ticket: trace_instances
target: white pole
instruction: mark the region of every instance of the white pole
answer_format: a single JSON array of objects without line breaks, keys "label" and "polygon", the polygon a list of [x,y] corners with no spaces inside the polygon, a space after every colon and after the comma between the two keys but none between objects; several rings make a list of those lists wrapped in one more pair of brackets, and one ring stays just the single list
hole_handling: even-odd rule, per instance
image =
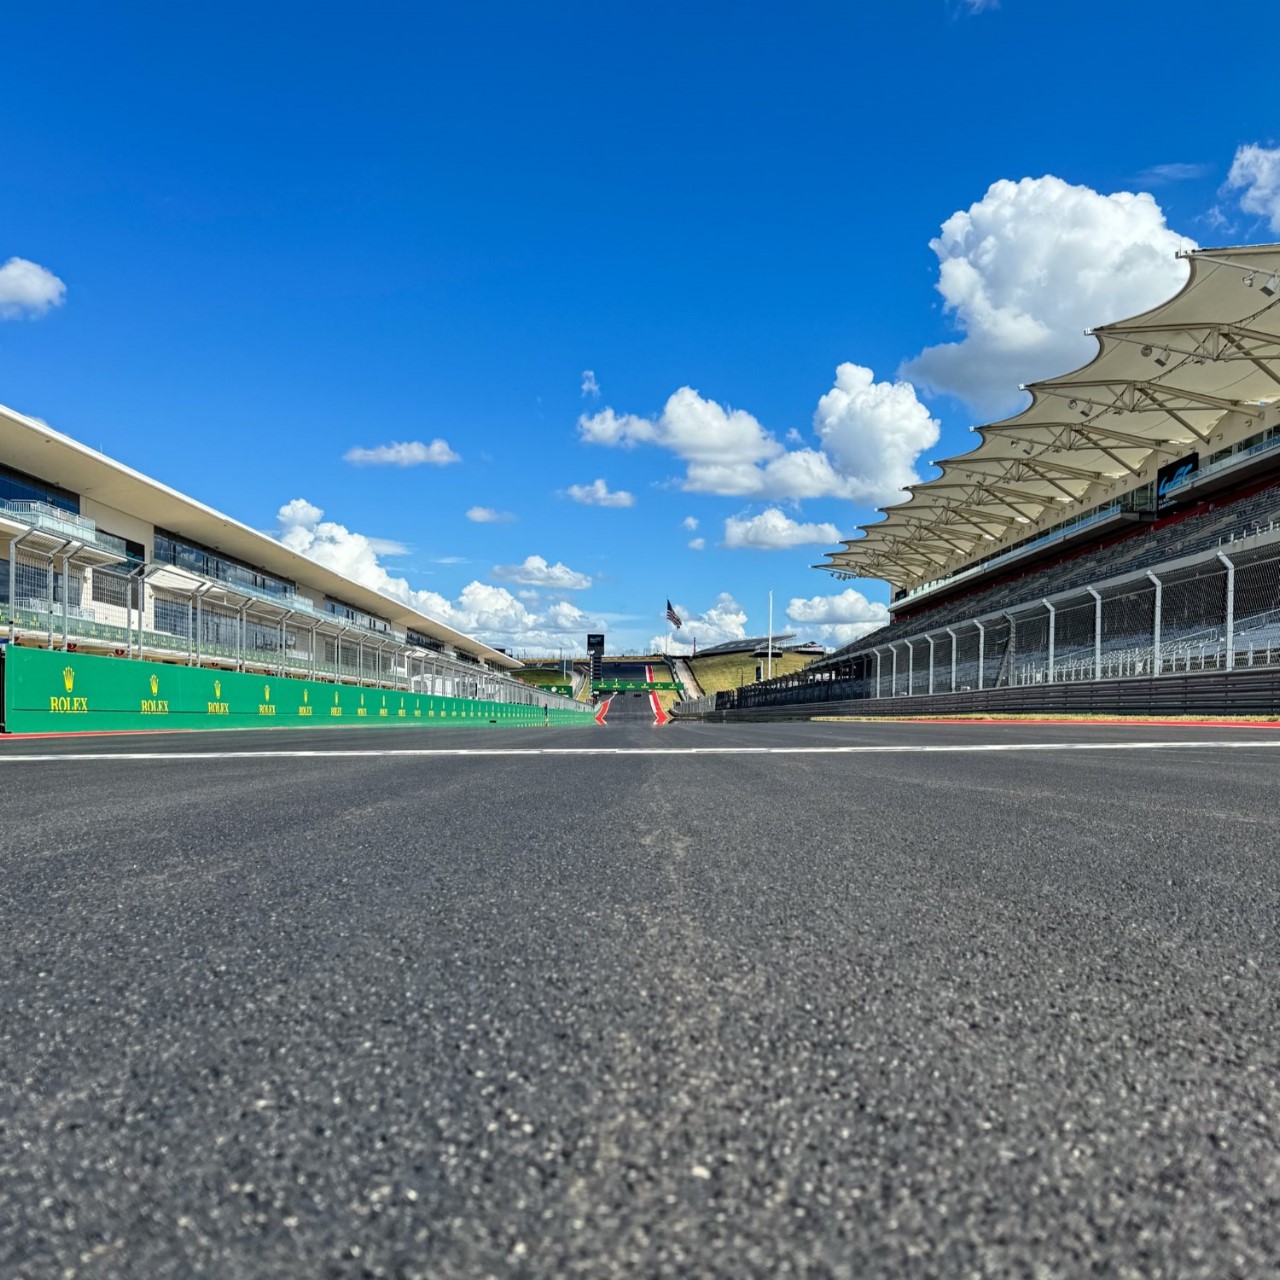
[{"label": "white pole", "polygon": [[770,589],[769,596],[769,613],[768,636],[768,678],[772,679],[772,669],[773,623],[773,593]]}]

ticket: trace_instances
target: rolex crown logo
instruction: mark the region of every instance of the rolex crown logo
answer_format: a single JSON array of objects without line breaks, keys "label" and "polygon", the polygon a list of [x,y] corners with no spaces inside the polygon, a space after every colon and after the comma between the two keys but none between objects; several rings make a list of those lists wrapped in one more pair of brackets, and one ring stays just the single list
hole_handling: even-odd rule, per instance
[{"label": "rolex crown logo", "polygon": [[221,694],[221,684],[220,680],[214,680],[214,691],[216,700],[220,700]]},{"label": "rolex crown logo", "polygon": [[263,694],[264,702],[270,702],[270,686],[269,685],[264,685]]},{"label": "rolex crown logo", "polygon": [[336,689],[334,692],[333,699],[335,706],[339,701],[339,693]]},{"label": "rolex crown logo", "polygon": [[361,706],[365,706],[365,696],[361,692],[359,700]]},{"label": "rolex crown logo", "polygon": [[157,675],[152,674],[149,681],[150,686],[150,690],[153,697],[157,695],[159,683]]},{"label": "rolex crown logo", "polygon": [[309,702],[309,695],[308,691],[304,687],[303,693],[303,697],[302,699],[304,704]]},{"label": "rolex crown logo", "polygon": [[62,670],[62,675],[65,691],[69,694],[72,692],[74,684],[74,671],[71,666],[67,666]]}]

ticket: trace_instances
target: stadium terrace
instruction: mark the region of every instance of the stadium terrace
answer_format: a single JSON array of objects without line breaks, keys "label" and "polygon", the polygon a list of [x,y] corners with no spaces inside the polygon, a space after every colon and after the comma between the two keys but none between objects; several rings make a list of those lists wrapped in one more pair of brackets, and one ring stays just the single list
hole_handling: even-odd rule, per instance
[{"label": "stadium terrace", "polygon": [[[1275,668],[1280,656],[1280,243],[1188,251],[1189,278],[1175,297],[1141,315],[1092,329],[1098,353],[1079,370],[1024,386],[1032,403],[1012,418],[975,428],[982,441],[971,452],[941,461],[939,477],[910,487],[907,498],[815,567],[841,578],[880,578],[891,586],[890,624],[793,675],[719,697],[718,709],[810,702],[981,694],[1040,686],[1084,685]],[[1205,695],[1216,709],[1267,710],[1280,694],[1270,683],[1247,704],[1233,701],[1240,681]],[[1031,700],[1026,693],[990,703],[1009,709],[1070,705],[1063,693]],[[1131,691],[1094,692],[1090,706],[1119,706]],[[1180,702],[1166,685],[1157,697],[1171,710],[1190,709],[1199,692]]]}]

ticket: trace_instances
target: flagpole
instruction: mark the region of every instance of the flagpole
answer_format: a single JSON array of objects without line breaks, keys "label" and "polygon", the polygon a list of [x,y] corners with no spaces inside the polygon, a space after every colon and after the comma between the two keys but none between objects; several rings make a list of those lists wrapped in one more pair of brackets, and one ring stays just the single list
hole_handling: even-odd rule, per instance
[{"label": "flagpole", "polygon": [[771,589],[769,592],[768,631],[768,678],[772,679],[773,639],[773,593]]}]

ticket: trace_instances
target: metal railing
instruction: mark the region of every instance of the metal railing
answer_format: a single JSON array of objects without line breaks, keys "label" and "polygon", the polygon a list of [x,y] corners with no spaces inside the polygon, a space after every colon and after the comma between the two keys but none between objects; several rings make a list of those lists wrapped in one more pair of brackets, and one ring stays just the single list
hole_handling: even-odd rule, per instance
[{"label": "metal railing", "polygon": [[1036,686],[1280,666],[1280,532],[1269,529],[1218,548],[945,625],[900,639],[883,639],[842,657],[840,666],[807,671],[680,704],[679,714],[696,715],[716,710],[856,699],[885,700]]},{"label": "metal railing", "polygon": [[[402,632],[375,632],[315,608],[308,600],[296,608],[269,594],[226,589],[225,583],[188,574],[191,588],[183,595],[169,578],[161,589],[148,580],[169,565],[134,566],[128,573],[99,570],[89,579],[82,566],[71,565],[66,577],[43,556],[20,551],[0,586],[0,623],[13,639],[36,640],[52,648],[96,648],[122,656],[176,659],[190,665],[258,671],[277,676],[326,680],[450,697],[477,698],[501,703],[582,709],[573,699],[532,687],[503,672],[455,656],[409,644]],[[101,588],[111,601],[93,598]]]}]

